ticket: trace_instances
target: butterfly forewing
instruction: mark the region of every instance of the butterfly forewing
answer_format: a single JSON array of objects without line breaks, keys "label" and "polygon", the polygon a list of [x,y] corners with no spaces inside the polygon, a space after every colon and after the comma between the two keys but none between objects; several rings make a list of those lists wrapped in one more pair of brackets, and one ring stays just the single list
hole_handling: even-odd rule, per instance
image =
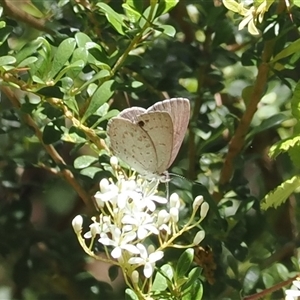
[{"label": "butterfly forewing", "polygon": [[110,146],[113,153],[119,158],[125,162],[139,173],[143,175],[150,173],[155,173],[157,166],[157,158],[155,149],[151,139],[147,133],[139,126],[124,118],[116,117],[109,122],[107,131],[110,138]]}]

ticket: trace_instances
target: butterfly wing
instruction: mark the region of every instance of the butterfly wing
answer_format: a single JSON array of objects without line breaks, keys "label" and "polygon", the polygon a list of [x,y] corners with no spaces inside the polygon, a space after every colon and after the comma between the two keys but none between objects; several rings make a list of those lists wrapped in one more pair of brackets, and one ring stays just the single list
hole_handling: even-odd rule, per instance
[{"label": "butterfly wing", "polygon": [[132,107],[130,108],[124,109],[123,111],[119,113],[118,117],[121,117],[129,120],[133,122],[133,123],[137,123],[138,122],[138,118],[137,117],[142,114],[146,112],[146,109],[139,107]]},{"label": "butterfly wing", "polygon": [[165,112],[155,111],[150,111],[152,112],[145,113],[138,116],[138,121],[137,125],[149,136],[154,146],[155,151],[157,160],[157,163],[154,174],[155,173],[159,175],[166,171],[168,167],[171,156],[172,151],[173,139],[173,123],[169,113]]},{"label": "butterfly wing", "polygon": [[108,136],[110,137],[110,147],[113,153],[119,158],[133,168],[140,174],[145,175],[156,172],[157,164],[157,157],[156,153],[155,148],[151,139],[147,133],[141,127],[127,119],[117,116],[109,121],[107,129]]},{"label": "butterfly wing", "polygon": [[172,120],[173,126],[173,141],[171,153],[170,160],[166,168],[167,169],[172,164],[175,159],[177,155],[183,140],[186,131],[188,126],[190,114],[190,104],[188,99],[184,98],[172,98],[157,103],[152,106],[146,110],[146,113],[153,111],[168,112]]}]

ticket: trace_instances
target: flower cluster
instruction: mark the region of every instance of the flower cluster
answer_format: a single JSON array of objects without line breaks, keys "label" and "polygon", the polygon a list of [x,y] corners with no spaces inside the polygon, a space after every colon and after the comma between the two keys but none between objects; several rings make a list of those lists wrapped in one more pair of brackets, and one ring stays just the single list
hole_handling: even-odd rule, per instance
[{"label": "flower cluster", "polygon": [[[135,177],[127,178],[123,175],[117,174],[117,181],[115,184],[112,180],[102,179],[100,183],[100,190],[95,194],[95,198],[99,212],[99,216],[93,218],[88,232],[82,232],[82,226],[83,220],[81,216],[75,217],[72,223],[80,243],[86,252],[93,257],[97,258],[97,256],[93,251],[93,245],[97,242],[101,244],[105,251],[107,256],[107,261],[120,266],[125,276],[130,277],[133,284],[138,282],[139,275],[137,268],[142,267],[145,278],[150,278],[153,273],[156,261],[160,260],[164,254],[163,250],[169,247],[183,246],[175,244],[175,240],[183,233],[198,225],[205,217],[209,208],[208,204],[204,202],[202,195],[195,198],[193,205],[193,211],[188,222],[180,229],[178,225],[181,202],[179,196],[175,193],[167,198],[158,195],[157,188],[160,181],[156,180],[149,181],[139,177]],[[195,236],[192,244],[185,245],[185,249],[199,244],[204,238],[205,234],[203,230],[199,230]],[[158,247],[155,249],[153,245],[149,243],[149,236],[156,237]],[[196,217],[197,211],[200,206],[200,216]],[[98,259],[103,260],[101,255]]]},{"label": "flower cluster", "polygon": [[285,291],[286,297],[285,295],[285,300],[297,300],[300,295],[300,282],[299,280],[295,280],[294,279],[292,288]]}]

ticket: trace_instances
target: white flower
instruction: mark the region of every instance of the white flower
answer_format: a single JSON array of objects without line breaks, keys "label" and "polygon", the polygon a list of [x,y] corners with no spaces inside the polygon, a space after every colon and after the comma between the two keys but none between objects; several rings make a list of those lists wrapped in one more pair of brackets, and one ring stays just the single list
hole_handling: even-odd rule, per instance
[{"label": "white flower", "polygon": [[144,212],[138,212],[133,215],[125,215],[122,219],[122,223],[125,224],[130,225],[132,226],[132,230],[137,232],[137,235],[138,239],[144,239],[148,234],[150,232],[154,234],[158,235],[159,232],[155,225],[154,220],[154,218],[148,214]]},{"label": "white flower", "polygon": [[106,185],[107,181],[106,179],[102,179],[100,183],[100,187],[103,180],[105,183],[102,185],[101,190],[102,191],[98,191],[94,196],[99,207],[104,207],[106,202],[110,201],[110,202],[114,203],[117,201],[117,197],[119,193],[118,187],[116,185],[112,184]]},{"label": "white flower", "polygon": [[90,227],[90,231],[89,231],[84,234],[84,238],[86,239],[93,238],[98,234],[100,234],[101,230],[100,228],[100,224],[98,223],[93,223],[88,227]]},{"label": "white flower", "polygon": [[152,253],[148,255],[147,250],[144,245],[140,244],[137,244],[137,248],[139,249],[140,253],[140,257],[133,257],[128,260],[128,263],[133,264],[144,265],[144,269],[143,271],[144,275],[146,278],[150,278],[153,273],[155,262],[161,259],[164,255],[162,251],[157,251]]},{"label": "white flower", "polygon": [[165,204],[169,201],[165,198],[160,196],[154,195],[150,195],[148,196],[143,198],[143,201],[149,210],[152,212],[156,209],[156,205],[155,202],[162,204]]},{"label": "white flower", "polygon": [[293,284],[292,289],[286,290],[285,293],[286,295],[285,300],[297,300],[300,295],[300,281],[295,280],[294,282],[293,280]]},{"label": "white flower", "polygon": [[111,256],[116,259],[120,258],[122,255],[122,250],[126,250],[130,253],[137,254],[139,253],[139,251],[135,245],[129,243],[132,241],[136,238],[136,233],[132,232],[122,233],[120,229],[118,228],[112,228],[111,232],[112,238],[111,238],[105,233],[101,233],[100,235],[99,242],[106,246],[113,246],[114,248],[111,253]]}]

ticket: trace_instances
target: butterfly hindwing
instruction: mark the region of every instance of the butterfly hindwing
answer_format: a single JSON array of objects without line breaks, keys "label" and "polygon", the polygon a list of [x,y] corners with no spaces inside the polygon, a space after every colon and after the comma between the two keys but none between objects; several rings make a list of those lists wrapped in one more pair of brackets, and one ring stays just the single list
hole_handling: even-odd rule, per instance
[{"label": "butterfly hindwing", "polygon": [[167,112],[148,112],[150,113],[145,113],[139,116],[138,119],[139,120],[138,124],[149,136],[154,146],[156,154],[157,160],[156,172],[154,173],[160,174],[164,172],[168,167],[171,156],[173,141],[173,125],[172,120],[170,116]]},{"label": "butterfly hindwing", "polygon": [[157,103],[152,106],[148,108],[146,112],[153,111],[161,111],[161,112],[165,111],[169,113],[172,120],[173,126],[173,140],[172,151],[169,164],[167,168],[172,164],[175,159],[177,155],[181,145],[188,126],[190,114],[190,104],[188,98],[172,98]]},{"label": "butterfly hindwing", "polygon": [[110,138],[110,147],[113,153],[119,158],[133,168],[140,174],[145,175],[148,173],[155,173],[157,164],[157,161],[155,149],[151,139],[147,133],[141,128],[127,119],[119,117],[115,117],[108,123],[108,127],[107,131]]}]

